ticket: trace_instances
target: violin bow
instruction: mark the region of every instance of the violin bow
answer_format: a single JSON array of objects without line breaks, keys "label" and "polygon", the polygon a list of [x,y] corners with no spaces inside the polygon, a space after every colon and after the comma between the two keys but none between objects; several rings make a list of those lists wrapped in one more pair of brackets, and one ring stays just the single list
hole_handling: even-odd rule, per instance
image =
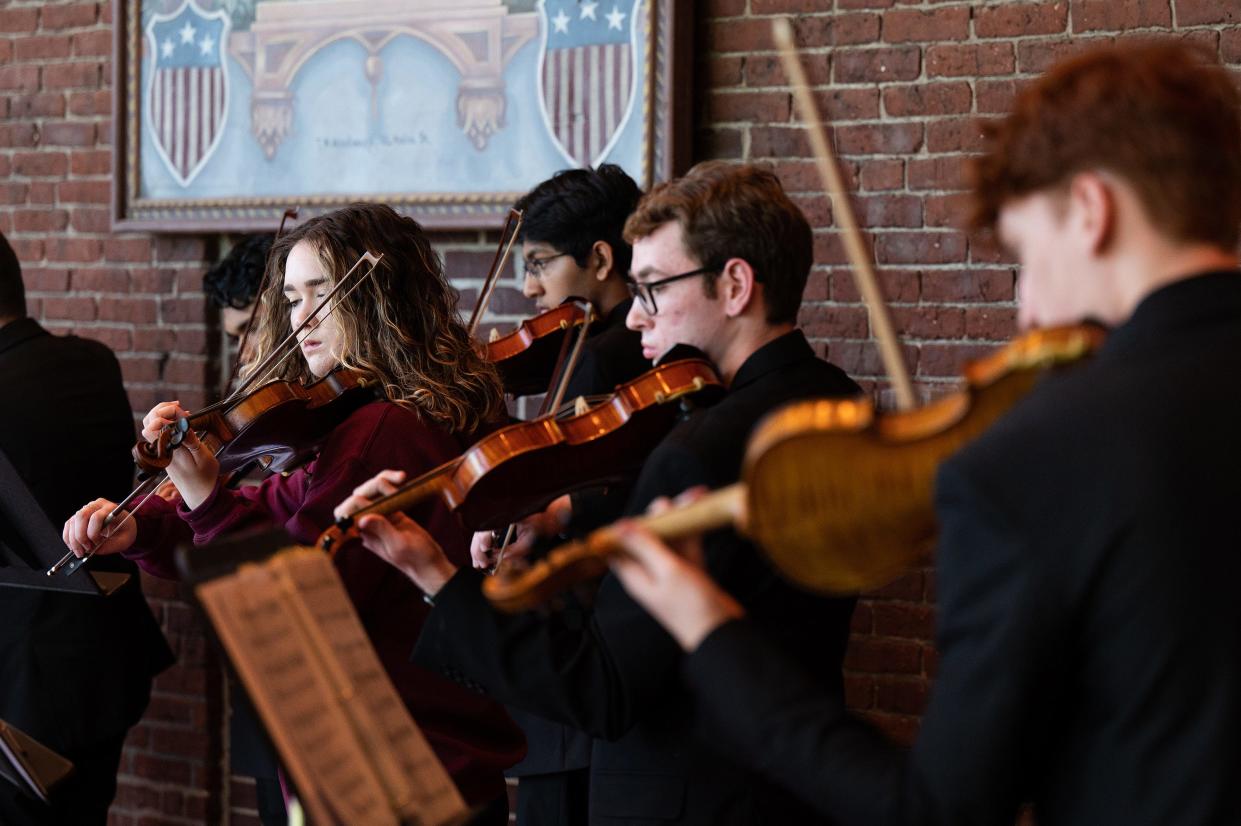
[{"label": "violin bow", "polygon": [[869,254],[846,192],[839,169],[795,46],[792,28],[787,18],[775,18],[772,23],[773,35],[799,111],[806,126],[817,169],[843,233],[846,250],[851,262],[856,283],[868,309],[871,325],[878,342],[883,363],[892,383],[899,409],[908,410],[915,406],[915,399],[907,368],[891,320],[890,314],[874,273]]},{"label": "violin bow", "polygon": [[[239,397],[256,382],[265,369],[269,377],[287,357],[296,352],[296,347],[289,347],[290,343],[296,343],[296,338],[326,307],[328,316],[372,273],[385,256],[381,253],[377,256],[368,251],[340,278],[322,302],[287,337],[274,347],[271,354],[226,398],[195,412],[195,416],[206,414],[226,406]],[[167,476],[166,472],[142,481],[134,490],[104,518],[104,527],[109,526],[114,514],[134,499],[154,480],[155,484],[134,509],[127,511],[125,517],[117,524],[117,528],[132,516],[134,512],[145,503]],[[73,552],[66,554],[45,572],[49,577],[67,567],[66,575],[71,574],[95,554],[93,549],[75,562]],[[182,420],[175,426],[181,431],[176,440],[170,443],[173,448],[180,442],[188,428],[187,420]],[[354,279],[355,274],[363,264],[369,264],[368,268]],[[348,289],[339,299],[333,300],[348,283]]]},{"label": "violin bow", "polygon": [[506,264],[523,222],[523,212],[511,208],[503,228],[499,244],[489,272],[484,282],[467,326],[468,334],[473,337],[489,302],[500,272]]}]

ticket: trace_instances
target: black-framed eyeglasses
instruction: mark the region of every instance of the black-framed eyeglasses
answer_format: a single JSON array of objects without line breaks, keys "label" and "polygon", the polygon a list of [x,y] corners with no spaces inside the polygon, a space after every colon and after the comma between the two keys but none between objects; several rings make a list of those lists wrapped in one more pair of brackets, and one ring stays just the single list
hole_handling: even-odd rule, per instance
[{"label": "black-framed eyeglasses", "polygon": [[525,269],[528,274],[535,278],[541,278],[548,263],[558,258],[570,255],[570,253],[563,252],[543,257],[529,256],[524,258]]},{"label": "black-framed eyeglasses", "polygon": [[719,268],[711,267],[701,268],[649,282],[638,282],[629,276],[625,280],[630,293],[641,305],[648,315],[653,316],[659,312],[655,299],[655,289],[677,281],[704,274],[720,272]]}]

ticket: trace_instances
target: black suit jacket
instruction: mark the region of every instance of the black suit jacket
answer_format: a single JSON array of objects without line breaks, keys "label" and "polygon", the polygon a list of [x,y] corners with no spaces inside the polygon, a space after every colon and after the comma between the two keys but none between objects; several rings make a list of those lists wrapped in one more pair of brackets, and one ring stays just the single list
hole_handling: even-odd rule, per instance
[{"label": "black suit jacket", "polygon": [[719,629],[687,660],[688,679],[728,726],[740,753],[846,824],[1011,824],[1020,803],[1032,800],[1039,826],[1223,826],[1241,821],[1241,524],[1235,516],[1241,492],[1241,274],[1227,271],[1178,282],[1149,296],[1092,360],[1050,378],[981,438],[940,469],[936,507],[943,526],[938,555],[940,669],[913,753],[897,751],[812,686],[740,621]]},{"label": "black suit jacket", "polygon": [[[91,561],[92,568],[133,572],[132,581],[108,598],[0,587],[0,716],[53,749],[66,755],[122,734],[140,718],[148,702],[151,677],[171,664],[173,658],[141,593],[136,566],[115,556]],[[0,405],[0,446],[57,529],[81,506],[100,496],[117,501],[129,492],[132,475],[133,420],[116,359],[104,344],[74,337],[52,336],[32,319],[21,319],[0,327],[0,372],[5,386]]]},{"label": "black suit jacket", "polygon": [[[602,581],[593,612],[582,620],[554,613],[505,616],[493,611],[481,596],[479,575],[463,570],[442,589],[415,651],[417,662],[479,685],[505,701],[594,734],[590,784],[590,822],[600,824],[730,824],[822,822],[790,795],[742,768],[715,748],[716,730],[699,728],[699,710],[677,676],[683,658],[676,643],[608,576]],[[658,446],[644,466],[627,510],[640,514],[655,496],[676,494],[693,485],[723,486],[738,479],[747,435],[762,416],[781,403],[809,396],[856,394],[858,387],[839,370],[817,358],[799,331],[763,346],[740,368],[725,398],[713,407],[697,410]],[[745,604],[762,625],[766,639],[802,663],[814,674],[821,691],[840,692],[840,669],[853,602],[806,595],[779,578],[753,547],[728,529],[710,536],[705,546],[710,570]]]}]

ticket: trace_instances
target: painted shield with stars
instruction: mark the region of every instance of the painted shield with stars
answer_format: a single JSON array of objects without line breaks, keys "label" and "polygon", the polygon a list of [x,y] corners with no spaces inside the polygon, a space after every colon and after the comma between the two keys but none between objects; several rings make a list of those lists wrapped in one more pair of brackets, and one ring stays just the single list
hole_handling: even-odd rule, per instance
[{"label": "painted shield with stars", "polygon": [[147,125],[158,153],[165,166],[182,186],[188,186],[204,166],[218,145],[227,113],[228,82],[223,47],[229,28],[227,14],[222,10],[207,14],[191,0],[187,0],[171,15],[154,14],[146,26],[146,33],[152,67],[147,96]]},{"label": "painted shield with stars", "polygon": [[643,0],[541,0],[542,48],[539,74],[542,112],[549,132],[567,161],[575,167],[594,166],[606,158],[633,109],[637,85],[635,27]]}]

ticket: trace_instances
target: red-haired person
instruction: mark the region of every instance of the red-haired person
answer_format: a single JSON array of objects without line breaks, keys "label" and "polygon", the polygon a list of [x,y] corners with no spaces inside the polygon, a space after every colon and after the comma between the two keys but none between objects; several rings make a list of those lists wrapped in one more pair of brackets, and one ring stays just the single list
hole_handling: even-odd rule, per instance
[{"label": "red-haired person", "polygon": [[1241,280],[1236,253],[1241,222],[1241,100],[1227,71],[1185,43],[1100,48],[1060,64],[1020,92],[1011,115],[986,128],[986,149],[974,164],[976,216],[1020,260],[1019,319],[1027,327],[1100,320],[1113,328],[1103,349],[1090,360],[1045,381],[984,435],[940,468],[935,503],[941,526],[937,563],[939,665],[931,698],[912,751],[896,747],[808,680],[802,668],[764,641],[751,612],[650,535],[630,526],[627,555],[614,564],[627,589],[669,630],[688,654],[683,674],[735,755],[843,824],[1012,824],[1023,803],[1031,803],[1039,826],[1224,826],[1241,823],[1241,618],[1241,525],[1234,513],[1241,496],[1241,383]]}]

